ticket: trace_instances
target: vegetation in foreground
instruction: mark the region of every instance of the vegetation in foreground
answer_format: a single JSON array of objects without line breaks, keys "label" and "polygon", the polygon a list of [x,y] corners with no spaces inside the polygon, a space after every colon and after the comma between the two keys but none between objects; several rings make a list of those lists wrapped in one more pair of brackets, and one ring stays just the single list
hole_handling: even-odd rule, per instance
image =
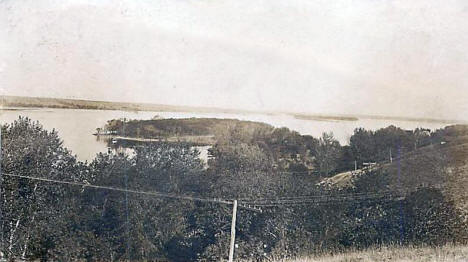
[{"label": "vegetation in foreground", "polygon": [[349,262],[353,261],[368,262],[382,261],[403,262],[457,262],[468,261],[468,246],[445,245],[440,247],[390,247],[374,248],[363,251],[349,251],[345,253],[340,253],[331,255],[315,256],[284,261],[279,260],[275,262]]},{"label": "vegetation in foreground", "polygon": [[[206,203],[123,193],[113,190],[49,183],[16,176],[26,176],[108,187],[208,198],[237,199],[262,209],[262,213],[240,208],[237,222],[236,259],[251,259],[265,261],[272,257],[304,257],[313,253],[336,252],[399,243],[403,245],[444,245],[448,243],[468,243],[468,236],[465,213],[458,206],[450,191],[454,182],[467,174],[463,171],[452,171],[465,163],[461,159],[468,154],[462,146],[468,133],[468,126],[455,126],[429,133],[409,132],[393,127],[375,131],[357,130],[349,148],[340,146],[329,133],[318,139],[285,129],[253,128],[236,125],[225,130],[211,150],[212,157],[207,170],[198,157],[198,152],[183,144],[158,143],[135,148],[135,155],[100,154],[90,163],[81,163],[65,148],[56,132],[44,130],[41,125],[28,119],[21,118],[13,123],[2,126],[2,169],[4,173],[2,187],[2,249],[6,258],[49,261],[79,260],[94,261],[218,261],[226,259],[230,233],[231,206],[217,203]],[[316,186],[322,176],[332,175],[340,165],[341,160],[356,148],[361,160],[379,161],[390,148],[401,150],[403,144],[408,149],[406,161],[396,161],[387,168],[373,170],[353,181],[353,187],[339,189]],[[298,151],[309,155],[318,173],[302,172],[300,166],[306,164]],[[402,197],[394,197],[403,184],[410,191]],[[326,196],[326,202],[309,201],[318,196]],[[443,145],[434,141],[444,141]]]}]

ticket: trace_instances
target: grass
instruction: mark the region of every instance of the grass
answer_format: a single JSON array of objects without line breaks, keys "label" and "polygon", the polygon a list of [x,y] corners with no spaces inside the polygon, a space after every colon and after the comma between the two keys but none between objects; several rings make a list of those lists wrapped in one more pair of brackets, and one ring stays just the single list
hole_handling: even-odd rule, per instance
[{"label": "grass", "polygon": [[286,260],[275,260],[275,262],[358,262],[390,261],[407,262],[419,261],[430,262],[436,261],[457,262],[468,261],[468,246],[460,246],[446,245],[448,246],[436,247],[386,247],[366,250],[364,251],[354,251],[330,255],[316,256]]}]

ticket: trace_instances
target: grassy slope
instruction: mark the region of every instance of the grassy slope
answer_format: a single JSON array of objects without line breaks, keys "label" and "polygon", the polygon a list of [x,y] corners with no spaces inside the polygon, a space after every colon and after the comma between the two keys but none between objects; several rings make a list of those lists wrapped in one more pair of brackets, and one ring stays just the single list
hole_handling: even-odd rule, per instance
[{"label": "grassy slope", "polygon": [[[376,172],[386,172],[387,176],[386,186],[395,189],[400,186],[410,188],[421,186],[437,186],[443,183],[443,188],[447,195],[453,199],[458,207],[468,212],[468,137],[457,137],[457,138],[442,145],[437,145],[421,148],[416,151],[404,156],[400,162],[400,177],[398,177],[398,160],[391,163],[382,164]],[[346,172],[338,174],[330,178],[326,178],[321,182],[331,187],[337,187],[339,188],[352,186],[356,176],[367,174],[359,172]],[[374,181],[377,183],[381,181]]]},{"label": "grassy slope", "polygon": [[[410,188],[418,185],[435,186],[443,182],[442,189],[447,196],[453,200],[456,205],[468,215],[468,136],[447,137],[446,144],[424,147],[403,157],[400,162],[400,178],[398,178],[398,161],[383,164],[379,166],[377,172],[383,172],[386,176],[385,186],[396,188],[400,185]],[[443,246],[445,247],[428,248],[392,247],[380,249],[371,249],[364,251],[351,251],[346,253],[312,257],[285,261],[286,262],[306,262],[319,261],[323,262],[354,261],[433,261],[468,261],[468,246]],[[363,172],[344,172],[322,181],[331,187],[340,188],[353,186],[356,176],[363,176],[370,175]],[[377,187],[379,182],[374,180],[373,187]],[[372,176],[365,179],[372,180]]]},{"label": "grassy slope", "polygon": [[448,173],[449,171],[448,181],[447,183],[450,189],[450,193],[452,198],[459,207],[464,210],[468,213],[468,138],[466,141],[457,143],[451,147],[447,148],[447,153],[449,164]]},{"label": "grassy slope", "polygon": [[[386,261],[413,262],[422,261],[435,261],[440,262],[444,261],[449,262],[457,262],[468,261],[468,246],[445,246],[439,247],[432,248],[428,247],[424,248],[420,247],[392,247],[376,249],[371,249],[364,251],[349,252],[345,253],[297,259],[283,261],[286,262],[345,262],[358,261],[363,262]],[[279,262],[282,260],[278,260],[275,262]]]}]

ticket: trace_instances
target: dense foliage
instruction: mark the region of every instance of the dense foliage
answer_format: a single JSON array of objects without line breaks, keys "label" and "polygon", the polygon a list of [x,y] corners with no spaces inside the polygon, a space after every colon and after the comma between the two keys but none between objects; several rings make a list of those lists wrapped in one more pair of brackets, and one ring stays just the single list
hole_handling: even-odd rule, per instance
[{"label": "dense foliage", "polygon": [[[56,132],[44,130],[41,125],[28,119],[21,118],[11,124],[2,126],[2,192],[1,249],[6,257],[48,261],[82,260],[93,261],[218,261],[227,257],[230,229],[231,205],[170,198],[175,195],[194,196],[206,199],[220,198],[256,202],[262,213],[240,207],[237,222],[236,257],[262,261],[272,256],[295,256],[307,253],[325,252],[393,243],[410,244],[437,244],[466,241],[467,231],[461,214],[447,195],[435,185],[445,182],[444,156],[435,147],[427,154],[409,155],[399,168],[407,171],[396,172],[393,166],[371,171],[355,179],[355,187],[337,190],[317,186],[318,178],[351,168],[342,163],[384,160],[389,149],[408,154],[416,149],[465,135],[466,129],[460,127],[448,128],[431,133],[419,130],[409,132],[393,127],[374,131],[357,129],[349,146],[342,147],[329,133],[318,139],[283,128],[276,129],[266,125],[231,125],[217,133],[217,142],[210,150],[212,156],[207,169],[198,156],[198,152],[186,144],[160,143],[136,147],[134,156],[130,157],[119,153],[100,154],[89,164],[81,163],[64,147]],[[106,188],[95,188],[22,178],[17,175],[102,186]],[[403,198],[392,197],[403,185],[413,190]],[[139,194],[114,190],[113,188],[129,189],[141,192],[158,192],[166,195]],[[327,201],[318,202],[308,201],[318,195],[327,196]],[[276,200],[275,205],[267,206],[268,200]],[[370,195],[378,196],[374,198],[357,198]],[[417,181],[425,181],[425,188]]]},{"label": "dense foliage", "polygon": [[262,127],[266,128],[271,126],[257,122],[243,121],[232,119],[200,118],[187,118],[185,119],[163,119],[141,120],[114,119],[108,121],[104,128],[106,131],[112,131],[124,136],[147,138],[153,138],[177,136],[205,136],[218,134],[227,128],[234,126],[240,126],[254,128]]}]

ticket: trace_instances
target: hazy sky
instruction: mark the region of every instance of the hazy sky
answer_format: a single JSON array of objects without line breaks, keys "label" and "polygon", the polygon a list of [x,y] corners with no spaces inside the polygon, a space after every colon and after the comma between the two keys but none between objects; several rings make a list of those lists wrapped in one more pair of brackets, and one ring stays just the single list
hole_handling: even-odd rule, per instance
[{"label": "hazy sky", "polygon": [[0,0],[0,86],[2,93],[10,95],[42,96],[221,107],[323,113],[357,113],[468,119],[468,0],[345,0],[150,0],[102,1],[68,0]]}]

